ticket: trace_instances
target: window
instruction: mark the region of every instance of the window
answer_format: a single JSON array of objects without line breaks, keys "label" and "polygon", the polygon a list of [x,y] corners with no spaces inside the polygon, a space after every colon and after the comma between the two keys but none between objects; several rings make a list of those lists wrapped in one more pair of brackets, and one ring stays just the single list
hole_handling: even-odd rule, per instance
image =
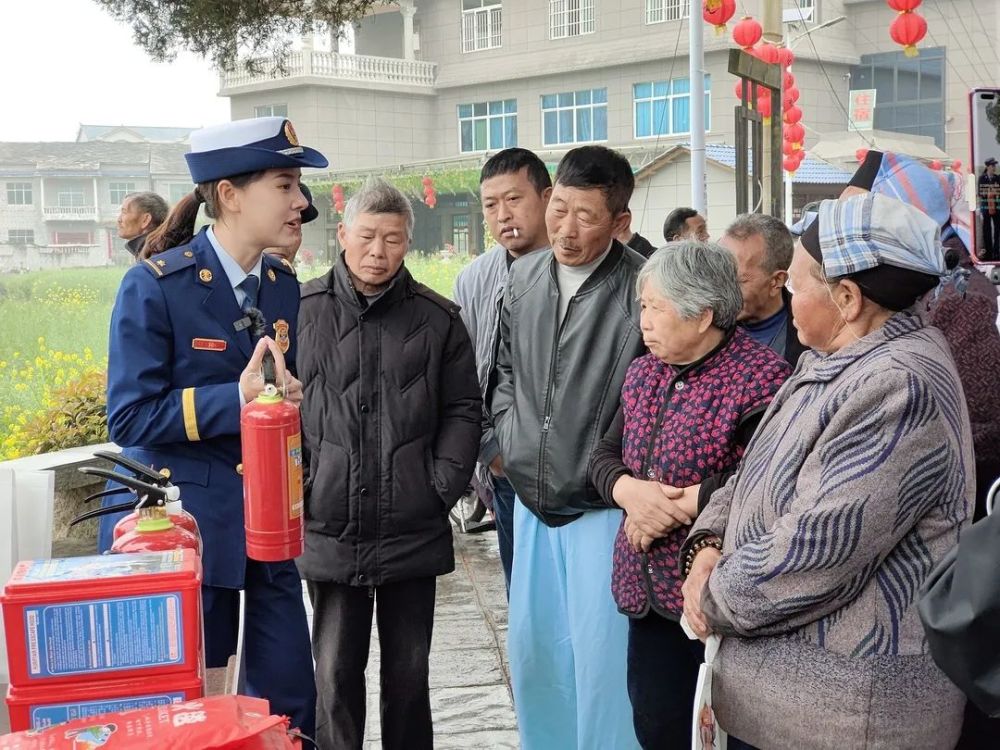
[{"label": "window", "polygon": [[287,104],[270,104],[266,105],[254,106],[254,118],[275,116],[286,117],[288,116],[288,111]]},{"label": "window", "polygon": [[594,0],[550,0],[549,4],[550,26],[550,38],[557,39],[594,33],[595,29],[595,23]]},{"label": "window", "polygon": [[83,189],[70,189],[57,192],[57,206],[61,208],[72,207],[83,207],[87,205],[85,195]]},{"label": "window", "polygon": [[168,202],[172,205],[177,203],[185,196],[193,191],[193,185],[173,183],[169,185],[168,192]]},{"label": "window", "polygon": [[[686,77],[665,81],[635,83],[633,87],[634,109],[634,137],[639,138],[666,135],[686,134],[690,132],[690,79]],[[709,128],[710,118],[710,76],[706,74],[704,86],[706,132]]]},{"label": "window", "polygon": [[110,182],[109,187],[110,201],[112,205],[119,205],[123,202],[126,195],[135,192],[135,183],[129,182]]},{"label": "window", "polygon": [[851,69],[851,89],[873,89],[877,91],[873,126],[877,129],[933,137],[937,146],[943,148],[945,144],[944,133],[945,108],[944,101],[945,50],[941,47],[933,48],[921,48],[919,57],[909,58],[901,51],[862,55],[861,64]]},{"label": "window", "polygon": [[690,16],[690,0],[646,0],[646,24],[653,24],[668,21],[676,21]]},{"label": "window", "polygon": [[493,101],[458,105],[458,111],[460,138],[460,148],[462,152],[496,150],[517,146],[517,99]]},{"label": "window", "polygon": [[602,141],[607,140],[607,88],[602,88],[542,96],[543,144],[548,145]]},{"label": "window", "polygon": [[470,220],[468,215],[456,215],[452,215],[452,244],[456,253],[460,255],[468,255],[470,243]]},{"label": "window", "polygon": [[29,182],[9,182],[7,185],[7,201],[8,205],[32,205],[33,201],[32,192],[32,184]]},{"label": "window", "polygon": [[58,245],[88,245],[93,244],[91,234],[87,232],[55,232],[53,235],[53,244]]},{"label": "window", "polygon": [[21,246],[34,244],[34,231],[30,229],[10,229],[8,232],[8,244]]},{"label": "window", "polygon": [[502,6],[494,0],[463,0],[463,49],[465,53],[501,47]]}]

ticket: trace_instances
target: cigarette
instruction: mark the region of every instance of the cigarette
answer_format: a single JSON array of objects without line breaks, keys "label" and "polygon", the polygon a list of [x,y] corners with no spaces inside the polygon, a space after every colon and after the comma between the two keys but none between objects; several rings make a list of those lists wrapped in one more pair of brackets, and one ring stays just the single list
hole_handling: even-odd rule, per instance
[{"label": "cigarette", "polygon": [[519,235],[518,230],[516,227],[512,229],[513,236],[516,240],[517,239]]}]

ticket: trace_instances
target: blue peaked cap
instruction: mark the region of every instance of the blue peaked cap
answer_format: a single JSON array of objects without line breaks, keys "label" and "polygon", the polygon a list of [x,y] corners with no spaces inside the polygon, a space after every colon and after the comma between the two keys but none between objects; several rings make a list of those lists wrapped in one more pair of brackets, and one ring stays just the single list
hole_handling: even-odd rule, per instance
[{"label": "blue peaked cap", "polygon": [[299,142],[291,122],[284,117],[264,117],[240,120],[194,131],[190,136],[191,150],[185,157],[193,182],[199,184],[262,170],[284,168],[326,168],[329,163],[326,157],[314,149],[302,146]]}]

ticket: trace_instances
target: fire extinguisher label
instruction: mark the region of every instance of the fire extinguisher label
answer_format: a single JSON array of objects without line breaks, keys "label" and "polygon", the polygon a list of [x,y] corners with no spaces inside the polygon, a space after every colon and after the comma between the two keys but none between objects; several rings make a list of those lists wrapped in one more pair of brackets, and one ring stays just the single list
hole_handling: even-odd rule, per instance
[{"label": "fire extinguisher label", "polygon": [[289,519],[296,519],[302,515],[304,506],[303,477],[303,463],[300,432],[287,437],[288,467],[288,479]]},{"label": "fire extinguisher label", "polygon": [[68,603],[24,608],[24,619],[29,675],[40,678],[75,674],[96,673],[126,669],[154,667],[182,663],[184,659],[183,621],[181,597],[175,594],[164,594]]},{"label": "fire extinguisher label", "polygon": [[184,692],[161,693],[163,694],[144,695],[113,700],[78,702],[31,706],[31,729],[39,729],[66,722],[114,712],[149,708],[176,703],[183,703],[187,697]]}]

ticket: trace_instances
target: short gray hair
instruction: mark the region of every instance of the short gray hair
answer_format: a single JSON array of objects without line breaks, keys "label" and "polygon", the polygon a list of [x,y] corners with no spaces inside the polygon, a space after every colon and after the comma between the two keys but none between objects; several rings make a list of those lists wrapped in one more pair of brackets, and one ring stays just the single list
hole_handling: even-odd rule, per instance
[{"label": "short gray hair", "polygon": [[358,215],[365,213],[372,214],[394,214],[404,216],[406,222],[407,240],[412,239],[414,222],[414,215],[411,203],[401,191],[387,181],[381,178],[375,177],[367,179],[358,191],[347,201],[344,211],[344,224],[349,227],[353,224]]},{"label": "short gray hair", "polygon": [[683,240],[668,243],[653,254],[639,272],[636,284],[637,295],[648,282],[671,303],[683,319],[693,319],[709,309],[713,312],[713,325],[726,331],[734,327],[743,303],[736,262],[732,254],[718,244]]},{"label": "short gray hair", "polygon": [[762,266],[765,272],[787,271],[792,261],[794,241],[790,231],[782,221],[770,215],[753,213],[740,215],[730,224],[725,233],[742,242],[754,236],[763,237],[765,251]]},{"label": "short gray hair", "polygon": [[169,211],[169,207],[167,203],[159,194],[149,191],[142,192],[133,192],[125,195],[122,201],[122,206],[129,202],[133,202],[141,213],[147,213],[150,215],[152,224],[150,230],[154,229],[160,225],[165,221]]}]

